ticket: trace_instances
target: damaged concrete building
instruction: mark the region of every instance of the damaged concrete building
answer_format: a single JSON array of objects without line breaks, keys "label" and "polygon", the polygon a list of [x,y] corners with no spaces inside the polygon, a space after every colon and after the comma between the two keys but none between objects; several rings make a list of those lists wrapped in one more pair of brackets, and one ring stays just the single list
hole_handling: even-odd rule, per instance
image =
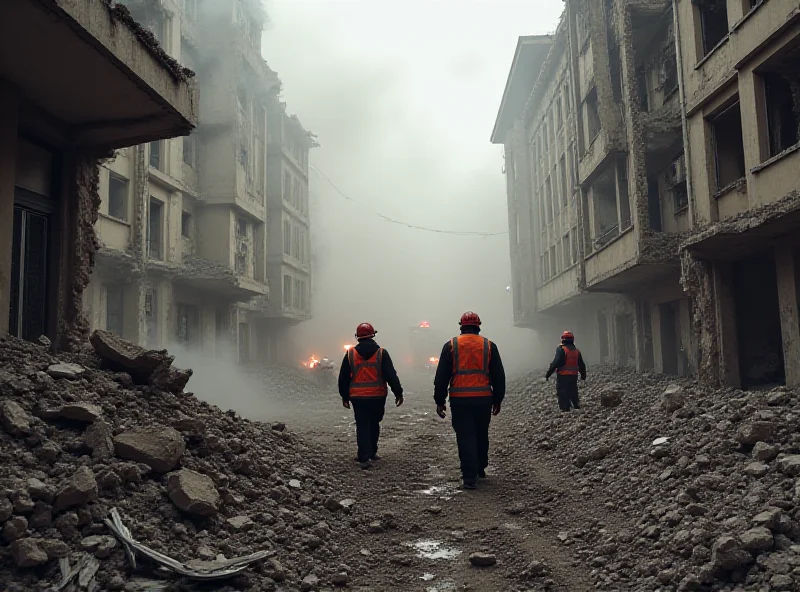
[{"label": "damaged concrete building", "polygon": [[556,342],[561,329],[572,328],[590,360],[679,375],[698,373],[709,382],[748,387],[761,383],[800,382],[784,359],[800,361],[794,249],[789,238],[800,185],[798,148],[800,8],[796,2],[775,0],[567,0],[560,24],[553,35],[520,38],[492,136],[492,142],[504,145],[516,325],[536,330],[546,340]]},{"label": "damaged concrete building", "polygon": [[98,247],[93,226],[97,218],[102,188],[98,189],[98,166],[117,149],[139,143],[162,142],[167,138],[189,134],[196,122],[197,93],[190,74],[159,48],[148,31],[139,26],[125,7],[103,0],[6,0],[0,4],[0,170],[0,332],[30,339],[48,336],[56,347],[68,348],[86,339],[89,328],[80,306]]},{"label": "damaged concrete building", "polygon": [[[101,246],[96,270],[84,302],[93,328],[106,329],[146,346],[161,347],[177,343],[210,355],[229,355],[243,362],[271,358],[272,320],[284,311],[280,280],[276,283],[267,267],[281,252],[281,226],[270,228],[283,211],[273,211],[274,199],[287,195],[285,210],[305,211],[306,231],[297,237],[303,243],[291,252],[293,264],[308,254],[308,175],[297,174],[296,195],[280,183],[286,183],[278,170],[272,172],[271,154],[295,136],[272,119],[275,112],[286,113],[279,97],[281,82],[261,56],[261,38],[266,16],[259,0],[127,0],[133,15],[156,36],[161,47],[177,61],[196,72],[200,93],[199,127],[185,138],[153,142],[128,149],[103,167],[100,176],[101,208],[97,228]],[[301,130],[294,149],[297,170],[307,171],[310,136],[294,118],[294,129]],[[290,310],[310,318],[310,286],[303,300]]]}]

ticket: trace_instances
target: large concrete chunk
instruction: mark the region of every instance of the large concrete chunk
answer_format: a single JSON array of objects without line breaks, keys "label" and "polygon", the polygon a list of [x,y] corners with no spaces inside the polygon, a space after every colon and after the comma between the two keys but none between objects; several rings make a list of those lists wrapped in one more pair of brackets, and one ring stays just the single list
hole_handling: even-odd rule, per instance
[{"label": "large concrete chunk", "polygon": [[167,479],[167,492],[173,503],[180,509],[186,512],[203,516],[212,516],[217,513],[220,502],[220,496],[212,479],[205,475],[186,469],[170,474]]},{"label": "large concrete chunk", "polygon": [[29,538],[25,538],[14,541],[11,546],[11,554],[17,566],[21,568],[33,567],[44,564],[48,561],[48,557],[46,553],[40,549],[35,539]]},{"label": "large concrete chunk", "polygon": [[88,423],[92,423],[99,420],[102,416],[103,412],[102,408],[98,405],[90,403],[75,403],[64,405],[58,412],[59,417],[70,420]]},{"label": "large concrete chunk", "polygon": [[54,506],[54,510],[57,512],[68,508],[81,506],[84,504],[97,498],[98,492],[98,486],[93,472],[89,467],[81,466],[73,475],[65,485],[61,488],[57,494]]},{"label": "large concrete chunk", "polygon": [[162,364],[153,373],[150,378],[151,383],[158,388],[175,393],[181,393],[191,377],[193,373],[192,369],[185,370]]},{"label": "large concrete chunk", "polygon": [[97,330],[90,336],[90,341],[95,351],[107,364],[113,370],[127,372],[137,383],[147,383],[155,370],[162,364],[170,365],[174,361],[172,357],[168,355],[166,350],[148,350],[121,338],[108,331]]},{"label": "large concrete chunk", "polygon": [[0,402],[0,421],[4,430],[12,436],[23,436],[29,433],[30,430],[31,418],[25,410],[14,401],[6,400]]},{"label": "large concrete chunk", "polygon": [[179,432],[169,427],[140,427],[119,434],[114,440],[116,454],[121,458],[146,464],[159,473],[167,473],[175,467],[185,452],[185,443]]},{"label": "large concrete chunk", "polygon": [[84,435],[84,441],[87,446],[92,449],[92,457],[98,459],[105,459],[112,458],[114,454],[113,432],[111,426],[107,423],[103,421],[99,421],[89,426]]}]

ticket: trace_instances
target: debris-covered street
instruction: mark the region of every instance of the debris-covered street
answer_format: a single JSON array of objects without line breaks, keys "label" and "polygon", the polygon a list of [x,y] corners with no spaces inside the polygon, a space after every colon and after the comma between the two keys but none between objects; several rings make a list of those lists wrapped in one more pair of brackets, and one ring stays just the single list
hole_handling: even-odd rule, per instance
[{"label": "debris-covered street", "polygon": [[[476,491],[461,491],[454,438],[449,423],[436,417],[427,381],[410,380],[404,406],[388,410],[378,460],[372,470],[360,470],[354,459],[355,441],[351,414],[343,409],[336,393],[297,375],[293,390],[264,388],[265,400],[294,397],[296,413],[267,423],[253,422],[166,388],[160,377],[186,375],[120,341],[107,334],[93,341],[102,358],[89,350],[57,360],[41,345],[9,338],[0,341],[2,411],[2,578],[7,590],[43,589],[62,582],[63,589],[156,590],[180,581],[190,589],[204,578],[220,578],[222,569],[243,570],[205,590],[327,590],[344,586],[358,590],[796,590],[800,563],[800,534],[797,479],[800,472],[796,393],[784,387],[757,393],[705,390],[658,376],[595,368],[582,391],[584,410],[558,414],[552,387],[538,373],[513,380],[504,410],[493,422],[490,473]],[[110,523],[130,530],[131,550]],[[70,583],[59,564],[78,566]],[[229,562],[244,556],[241,567]]]}]

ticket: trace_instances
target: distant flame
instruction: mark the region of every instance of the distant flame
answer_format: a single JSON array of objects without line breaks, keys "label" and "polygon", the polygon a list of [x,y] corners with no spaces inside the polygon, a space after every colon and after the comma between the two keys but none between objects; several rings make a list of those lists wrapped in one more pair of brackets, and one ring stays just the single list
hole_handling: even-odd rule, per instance
[{"label": "distant flame", "polygon": [[434,357],[430,357],[429,360],[432,363],[438,363],[439,359],[440,358]]},{"label": "distant flame", "polygon": [[307,368],[312,369],[317,366],[320,362],[320,360],[316,358],[316,357],[312,355],[308,360],[303,362],[303,366]]},{"label": "distant flame", "polygon": [[344,345],[344,351],[349,351],[352,347],[353,349],[353,345],[349,344]]},{"label": "distant flame", "polygon": [[426,321],[422,321],[419,325],[420,328],[429,328],[430,326],[428,322]]}]

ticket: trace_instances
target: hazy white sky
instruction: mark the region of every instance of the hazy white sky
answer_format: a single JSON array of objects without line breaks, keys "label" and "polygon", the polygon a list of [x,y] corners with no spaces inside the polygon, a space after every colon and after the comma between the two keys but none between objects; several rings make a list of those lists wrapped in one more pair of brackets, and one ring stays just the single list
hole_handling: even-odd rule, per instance
[{"label": "hazy white sky", "polygon": [[350,337],[357,323],[367,319],[376,324],[387,347],[403,328],[425,319],[455,333],[460,313],[471,308],[483,316],[485,333],[503,346],[501,335],[510,338],[511,302],[505,288],[510,278],[507,236],[476,238],[433,234],[392,225],[373,215],[373,210],[415,224],[453,230],[506,231],[508,226],[501,149],[489,140],[518,36],[554,32],[564,2],[557,0],[265,0],[271,23],[264,36],[263,52],[271,67],[281,75],[289,111],[298,115],[306,128],[317,134],[321,147],[312,152],[311,162],[349,196],[369,206],[348,203],[312,171],[313,233],[320,268],[314,280],[315,318],[303,331],[322,334],[334,344]]}]

